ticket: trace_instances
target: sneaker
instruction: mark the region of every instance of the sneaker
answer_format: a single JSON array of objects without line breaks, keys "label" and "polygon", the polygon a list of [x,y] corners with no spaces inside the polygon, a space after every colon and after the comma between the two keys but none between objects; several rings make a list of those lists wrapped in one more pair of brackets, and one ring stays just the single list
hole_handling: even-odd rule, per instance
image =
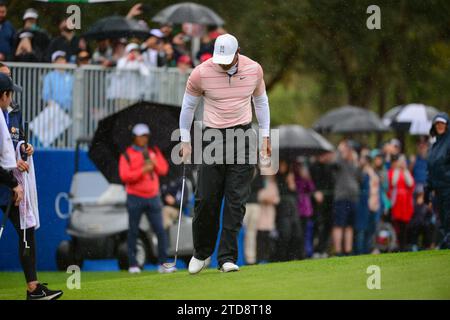
[{"label": "sneaker", "polygon": [[141,273],[141,269],[139,267],[135,266],[131,267],[128,270],[129,273],[132,274],[137,274]]},{"label": "sneaker", "polygon": [[188,269],[190,274],[196,274],[208,267],[211,261],[211,257],[209,257],[205,260],[200,260],[196,258],[193,256],[190,261]]},{"label": "sneaker", "polygon": [[162,274],[167,273],[173,273],[177,271],[177,268],[175,267],[167,268],[162,265],[159,265],[158,270],[158,272]]},{"label": "sneaker", "polygon": [[322,253],[320,257],[321,259],[325,259],[329,257],[328,253],[324,252],[325,253]]},{"label": "sneaker", "polygon": [[55,300],[61,297],[63,293],[63,291],[59,290],[50,290],[46,287],[48,283],[39,283],[34,291],[32,292],[27,291],[27,300]]},{"label": "sneaker", "polygon": [[221,266],[220,271],[222,272],[226,272],[224,273],[230,272],[234,272],[239,271],[239,267],[235,264],[231,262],[226,262]]},{"label": "sneaker", "polygon": [[321,257],[321,253],[317,252],[313,254],[312,258],[315,259],[320,259]]}]

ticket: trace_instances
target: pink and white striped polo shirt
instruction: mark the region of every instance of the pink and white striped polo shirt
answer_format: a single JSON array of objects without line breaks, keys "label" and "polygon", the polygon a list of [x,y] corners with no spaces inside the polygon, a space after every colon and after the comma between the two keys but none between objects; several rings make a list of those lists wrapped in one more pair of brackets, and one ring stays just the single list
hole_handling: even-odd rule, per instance
[{"label": "pink and white striped polo shirt", "polygon": [[265,83],[263,79],[263,72],[262,68],[258,63],[243,55],[239,55],[238,66],[238,70],[234,75],[230,76],[218,65],[213,63],[212,58],[206,61],[195,68],[189,77],[186,90],[187,93],[193,96],[204,96],[204,110],[203,121],[206,126],[214,128],[225,128],[250,123],[252,119],[251,100],[252,96],[258,97],[265,93]]}]

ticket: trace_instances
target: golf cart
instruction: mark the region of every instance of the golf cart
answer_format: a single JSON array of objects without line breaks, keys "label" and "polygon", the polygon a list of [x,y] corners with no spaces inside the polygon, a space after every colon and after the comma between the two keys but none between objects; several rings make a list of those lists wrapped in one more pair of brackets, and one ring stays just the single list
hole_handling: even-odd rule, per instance
[{"label": "golf cart", "polygon": [[[128,269],[128,252],[127,243],[128,215],[126,207],[126,194],[122,185],[110,184],[99,171],[91,172],[79,172],[80,146],[89,144],[91,140],[85,138],[77,140],[75,154],[75,171],[72,179],[69,197],[71,212],[66,232],[71,236],[71,240],[62,241],[58,247],[56,255],[57,266],[59,270],[67,270],[67,266],[74,265],[82,266],[84,260],[109,259],[117,259],[119,268],[123,270]],[[140,234],[137,244],[137,259],[139,266],[143,267],[145,263],[157,263],[157,238],[144,214],[140,224]],[[178,255],[183,260],[188,262],[193,252],[192,229],[192,218],[182,214],[181,227]],[[175,244],[177,232],[177,224],[175,223],[168,230],[168,257],[173,257],[175,250]],[[186,191],[192,195],[192,183],[186,179]]]}]

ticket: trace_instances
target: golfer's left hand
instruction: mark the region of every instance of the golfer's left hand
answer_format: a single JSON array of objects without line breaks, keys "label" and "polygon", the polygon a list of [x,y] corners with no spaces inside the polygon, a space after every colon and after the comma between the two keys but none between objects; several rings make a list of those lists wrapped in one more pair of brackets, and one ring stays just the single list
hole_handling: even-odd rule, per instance
[{"label": "golfer's left hand", "polygon": [[25,152],[28,156],[32,156],[34,153],[34,149],[32,145],[31,144],[27,144],[27,146],[26,150],[24,144],[21,145],[22,152]]}]

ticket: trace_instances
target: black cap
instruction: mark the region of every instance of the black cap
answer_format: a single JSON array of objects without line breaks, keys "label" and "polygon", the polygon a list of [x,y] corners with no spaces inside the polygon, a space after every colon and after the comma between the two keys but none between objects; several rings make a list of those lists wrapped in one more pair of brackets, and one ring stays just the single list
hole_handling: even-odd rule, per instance
[{"label": "black cap", "polygon": [[22,92],[22,88],[19,86],[14,84],[12,78],[5,74],[1,73],[0,74],[0,91],[7,91]]}]

